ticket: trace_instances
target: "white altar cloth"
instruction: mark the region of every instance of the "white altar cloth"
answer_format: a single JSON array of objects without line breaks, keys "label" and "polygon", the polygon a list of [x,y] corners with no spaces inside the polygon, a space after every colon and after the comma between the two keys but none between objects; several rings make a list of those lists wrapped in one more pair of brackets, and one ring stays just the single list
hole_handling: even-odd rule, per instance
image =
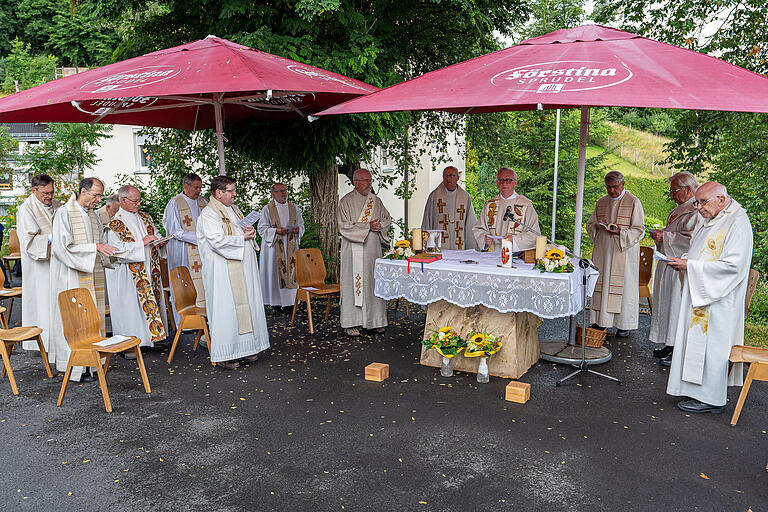
[{"label": "white altar cloth", "polygon": [[[443,251],[441,260],[423,265],[411,261],[409,274],[407,260],[376,259],[374,295],[386,300],[403,297],[410,302],[425,305],[442,299],[461,307],[483,305],[503,313],[512,312],[530,312],[542,318],[553,318],[575,315],[583,309],[582,270],[578,266],[578,259],[573,260],[575,271],[571,273],[544,273],[519,260],[514,261],[515,268],[509,269],[497,267],[500,262],[499,253],[482,253],[471,249],[458,251],[449,250]],[[587,268],[587,294],[592,295],[599,273],[591,268]],[[479,263],[460,263],[459,260],[473,260]]]}]

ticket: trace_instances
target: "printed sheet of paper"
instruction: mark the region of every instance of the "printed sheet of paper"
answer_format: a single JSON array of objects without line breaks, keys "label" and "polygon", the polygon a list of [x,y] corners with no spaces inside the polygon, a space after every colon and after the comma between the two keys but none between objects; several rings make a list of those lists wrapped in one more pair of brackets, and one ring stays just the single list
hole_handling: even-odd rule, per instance
[{"label": "printed sheet of paper", "polygon": [[249,213],[249,214],[236,223],[242,228],[248,226],[252,226],[260,220],[261,216],[261,212],[254,210]]},{"label": "printed sheet of paper", "polygon": [[155,246],[159,245],[167,241],[171,240],[174,236],[166,236],[150,242],[150,245]]},{"label": "printed sheet of paper", "polygon": [[659,251],[654,251],[654,256],[653,256],[655,260],[667,262],[671,261],[671,259]]},{"label": "printed sheet of paper", "polygon": [[104,347],[120,343],[130,339],[130,337],[122,335],[115,335],[99,342],[94,343],[94,345]]}]

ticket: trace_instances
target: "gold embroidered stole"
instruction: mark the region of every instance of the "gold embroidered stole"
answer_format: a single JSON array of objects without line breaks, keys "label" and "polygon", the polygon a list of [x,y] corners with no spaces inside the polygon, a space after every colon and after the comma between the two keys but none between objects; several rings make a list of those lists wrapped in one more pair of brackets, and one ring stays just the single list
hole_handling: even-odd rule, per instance
[{"label": "gold embroidered stole", "polygon": [[[159,305],[163,299],[162,282],[161,278],[159,248],[151,245],[150,256],[150,269],[148,274],[144,261],[127,263],[129,269],[135,285],[138,299],[153,342],[166,338],[164,327],[160,315]],[[133,234],[121,219],[115,218],[110,221],[108,228],[117,235],[121,242],[133,243],[137,241]],[[139,217],[143,223],[149,235],[155,234],[155,230],[151,218],[144,212],[138,212]]]},{"label": "gold embroidered stole", "polygon": [[[245,278],[244,274],[243,261],[239,260],[233,260],[227,258],[226,261],[233,297],[238,326],[238,333],[242,335],[253,331],[250,310],[250,306],[245,285]],[[209,206],[219,215],[224,231],[227,236],[231,236],[235,234],[232,224],[225,206],[211,195]],[[237,217],[242,219],[243,215],[235,205],[231,206]],[[245,241],[244,251],[248,249],[248,241],[253,242],[253,240]]]},{"label": "gold embroidered stole", "polygon": [[[30,195],[28,201],[34,219],[38,226],[38,232],[28,234],[33,235],[39,235],[47,238],[52,232],[52,220],[56,210],[62,205],[54,199],[50,208],[47,207],[33,195]],[[51,244],[48,244],[46,260],[50,260],[51,248]],[[30,238],[30,245],[34,238]],[[29,245],[25,249],[29,250]]]},{"label": "gold embroidered stole", "polygon": [[[79,286],[89,290],[94,300],[101,319],[101,329],[99,333],[103,336],[106,331],[105,326],[105,276],[100,254],[97,252],[92,273],[77,271]],[[78,245],[84,245],[89,243],[87,235],[85,222],[83,218],[81,208],[73,194],[65,205],[68,212],[73,235],[74,243]],[[87,211],[91,229],[93,244],[99,244],[102,238],[102,231],[98,217],[91,209]]]},{"label": "gold embroidered stole", "polygon": [[[611,235],[613,255],[609,272],[610,278],[606,311],[610,313],[621,313],[621,308],[624,284],[624,276],[626,264],[626,255],[620,250],[620,235]],[[614,223],[621,228],[629,228],[634,210],[634,197],[627,191],[619,203],[615,222],[610,217],[610,208],[612,199],[608,196],[604,196],[597,201],[596,207],[596,217],[599,222],[607,224]],[[602,298],[603,288],[603,272],[600,273],[592,298],[592,309],[599,310]],[[599,258],[595,258],[595,263],[599,268],[604,269],[602,253]]]},{"label": "gold embroidered stole", "polygon": [[[524,231],[519,222],[515,221],[504,220],[503,218],[507,211],[499,211],[498,202],[502,200],[501,196],[499,195],[489,201],[487,213],[487,224],[490,235],[497,236],[516,235]],[[532,202],[523,196],[518,195],[515,199],[516,203],[512,205],[515,219],[523,220],[528,207]],[[492,243],[488,250],[491,252],[495,252],[495,243]],[[506,231],[504,228],[506,222]]]},{"label": "gold embroidered stole", "polygon": [[444,246],[450,238],[450,231],[455,232],[455,246],[447,248],[460,250],[464,249],[466,214],[470,199],[469,194],[458,185],[455,194],[455,203],[452,211],[449,211],[448,191],[443,183],[437,187],[436,191],[437,203],[436,201],[438,223],[443,231],[441,242]]},{"label": "gold embroidered stole", "polygon": [[[288,255],[287,260],[283,235],[275,234],[275,248],[277,257],[280,288],[298,288],[296,277],[296,261],[295,256],[297,248],[297,238],[295,233],[288,233]],[[268,211],[274,228],[282,228],[274,199],[268,203]],[[289,214],[289,225],[296,225],[297,217],[297,209],[293,203],[288,202]]]},{"label": "gold embroidered stole", "polygon": [[[359,307],[363,307],[363,297],[365,289],[364,282],[364,242],[362,243],[351,243],[353,262],[353,280],[354,302],[355,306]],[[376,196],[370,191],[363,205],[357,222],[366,223],[370,222],[374,211]]]},{"label": "gold embroidered stole", "polygon": [[[193,244],[185,243],[187,251],[190,274],[197,294],[195,306],[205,308],[205,293],[202,275],[202,264],[197,245]],[[191,210],[183,194],[179,194],[174,198],[178,209],[182,227],[184,231],[196,231],[196,221],[192,214]],[[197,202],[200,212],[206,205],[204,200],[199,196]]]}]

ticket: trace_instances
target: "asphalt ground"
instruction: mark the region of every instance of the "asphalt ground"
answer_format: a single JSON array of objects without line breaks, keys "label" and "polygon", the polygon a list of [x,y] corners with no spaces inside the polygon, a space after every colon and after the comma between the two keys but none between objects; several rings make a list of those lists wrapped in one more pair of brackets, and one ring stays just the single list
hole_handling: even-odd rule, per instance
[{"label": "asphalt ground", "polygon": [[[152,393],[144,393],[135,361],[116,358],[107,377],[114,413],[106,414],[97,383],[71,384],[62,408],[55,405],[63,374],[49,380],[36,353],[13,354],[12,360],[21,395],[13,396],[6,378],[0,384],[0,469],[0,510],[127,511],[385,510],[448,511],[484,510],[611,511],[654,510],[756,511],[768,509],[768,385],[755,383],[736,427],[728,425],[739,390],[731,387],[728,414],[687,415],[675,407],[679,399],[665,395],[667,372],[655,363],[647,337],[649,318],[641,314],[641,328],[624,341],[607,338],[614,359],[594,369],[624,379],[623,386],[585,373],[557,388],[553,383],[571,371],[570,367],[539,361],[520,380],[531,384],[531,401],[522,405],[503,400],[507,379],[492,378],[490,384],[477,384],[475,375],[457,372],[451,379],[418,362],[425,313],[413,306],[408,319],[403,306],[389,311],[390,325],[385,334],[350,339],[339,328],[337,306],[326,323],[316,308],[316,334],[310,336],[303,307],[296,326],[289,327],[290,315],[268,312],[272,346],[258,362],[230,371],[211,367],[204,349],[191,352],[193,336],[185,333],[172,365],[165,362],[167,351],[145,351]],[[390,364],[390,378],[380,384],[363,380],[363,368],[372,361]],[[547,320],[540,328],[541,339],[565,335],[567,320]],[[13,317],[17,323],[21,309],[16,302]]]}]

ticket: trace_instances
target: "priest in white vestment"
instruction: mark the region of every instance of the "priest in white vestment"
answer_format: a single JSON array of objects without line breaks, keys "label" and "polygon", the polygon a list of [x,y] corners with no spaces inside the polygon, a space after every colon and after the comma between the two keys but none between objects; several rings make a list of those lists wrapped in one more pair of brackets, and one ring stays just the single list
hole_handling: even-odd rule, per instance
[{"label": "priest in white vestment", "polygon": [[153,243],[158,240],[157,231],[149,214],[138,210],[142,199],[139,191],[135,186],[125,185],[118,190],[120,208],[110,221],[107,231],[107,243],[122,250],[115,257],[112,270],[106,274],[113,334],[140,337],[142,347],[152,347],[158,342],[164,342],[167,335],[168,324],[160,271],[160,258],[165,248]]},{"label": "priest in white vestment", "polygon": [[726,188],[717,182],[708,182],[699,187],[695,195],[696,207],[705,221],[693,236],[688,253],[681,258],[672,258],[668,265],[684,274],[683,292],[680,304],[680,313],[676,328],[675,343],[667,389],[669,395],[691,397],[677,405],[681,410],[694,413],[720,413],[725,411],[728,385],[740,386],[743,382],[743,364],[735,363],[729,375],[729,357],[732,346],[743,345],[745,300],[753,247],[753,236],[751,223],[745,209],[728,195]]},{"label": "priest in white vestment", "polygon": [[296,253],[305,229],[301,210],[293,203],[287,200],[288,194],[286,184],[276,183],[271,186],[272,200],[263,208],[258,225],[258,231],[262,239],[260,255],[260,278],[264,304],[276,307],[288,307],[294,305],[298,285],[296,278]]},{"label": "priest in white vestment", "polygon": [[[654,239],[657,251],[669,257],[679,257],[688,252],[692,235],[699,227],[703,220],[693,205],[698,184],[694,176],[687,172],[681,172],[669,177],[670,196],[678,205],[669,213],[665,228],[650,231],[650,236]],[[650,342],[664,345],[664,348],[654,350],[653,355],[661,358],[660,365],[670,367],[682,290],[682,281],[679,274],[667,265],[659,262],[654,275],[652,299],[653,307],[649,337]]]},{"label": "priest in white vestment", "polygon": [[491,237],[502,237],[513,242],[513,251],[521,251],[535,247],[536,237],[541,235],[538,216],[530,199],[516,192],[517,178],[516,172],[510,168],[502,167],[497,172],[497,186],[500,193],[486,203],[476,224],[473,229],[473,234],[478,250],[496,252],[501,251],[501,244],[499,240]]},{"label": "priest in white vestment", "polygon": [[270,345],[260,284],[257,254],[258,247],[255,243],[256,229],[251,225],[243,225],[243,215],[234,204],[236,193],[234,180],[226,176],[216,176],[211,183],[211,199],[198,218],[197,230],[198,246],[203,266],[203,276],[211,338],[211,361],[227,369],[239,367],[240,361],[251,362],[258,359],[258,353],[267,349]]},{"label": "priest in white vestment", "polygon": [[[202,265],[197,244],[197,220],[202,209],[207,205],[207,201],[201,196],[202,180],[200,176],[194,173],[189,173],[182,178],[183,191],[172,198],[166,206],[163,219],[166,234],[173,237],[168,243],[166,248],[167,252],[168,270],[181,266],[188,268],[197,293],[196,306],[205,308],[205,293],[202,276]],[[179,325],[180,319],[173,300],[171,302],[176,325]],[[171,295],[173,299],[173,289],[171,285]]]},{"label": "priest in white vestment", "polygon": [[[96,178],[84,178],[79,184],[77,197],[73,195],[63,207],[59,208],[54,216],[52,231],[50,275],[49,358],[55,362],[58,371],[66,371],[70,350],[64,335],[58,302],[58,294],[63,291],[76,288],[85,288],[89,290],[101,318],[101,334],[104,335],[105,295],[103,262],[116,253],[118,248],[106,244],[104,230],[100,220],[93,209],[103,197],[103,183]],[[70,376],[71,380],[94,381],[95,377],[89,372],[84,372],[84,367],[74,367]]]},{"label": "priest in white vestment", "polygon": [[113,194],[106,199],[104,205],[96,210],[96,214],[97,213],[105,229],[114,215],[115,215],[120,208],[120,203],[119,198],[117,194]]},{"label": "priest in white vestment", "polygon": [[591,301],[590,322],[604,328],[616,326],[616,337],[627,337],[630,330],[637,329],[639,310],[639,266],[640,244],[645,232],[643,208],[638,198],[624,188],[624,176],[616,171],[610,171],[604,178],[607,194],[599,199],[592,214],[587,222],[586,228],[594,247],[592,260],[599,269],[600,274]]},{"label": "priest in white vestment", "polygon": [[430,194],[426,202],[421,226],[422,230],[443,230],[441,237],[441,248],[451,250],[476,249],[477,245],[473,233],[473,229],[477,221],[471,198],[467,192],[458,185],[459,175],[458,169],[454,166],[447,166],[443,172],[443,182],[434,190]]},{"label": "priest in white vestment", "polygon": [[[42,329],[41,339],[47,352],[49,348],[49,334],[50,298],[48,289],[50,285],[50,261],[53,214],[62,205],[54,199],[54,183],[52,178],[45,173],[31,177],[31,194],[19,207],[17,213],[17,231],[20,243],[21,262],[24,273],[22,281],[22,326],[36,326]],[[37,343],[33,340],[23,342],[23,349],[39,351]],[[50,363],[54,360],[49,355]]]},{"label": "priest in white vestment", "polygon": [[361,336],[360,327],[379,333],[384,332],[387,322],[385,301],[374,294],[374,274],[375,260],[382,256],[382,244],[389,244],[387,233],[392,221],[389,213],[380,199],[372,191],[372,176],[367,169],[358,169],[353,175],[354,190],[345,195],[340,201],[337,214],[339,230],[341,235],[341,300],[340,323],[349,336]]}]

